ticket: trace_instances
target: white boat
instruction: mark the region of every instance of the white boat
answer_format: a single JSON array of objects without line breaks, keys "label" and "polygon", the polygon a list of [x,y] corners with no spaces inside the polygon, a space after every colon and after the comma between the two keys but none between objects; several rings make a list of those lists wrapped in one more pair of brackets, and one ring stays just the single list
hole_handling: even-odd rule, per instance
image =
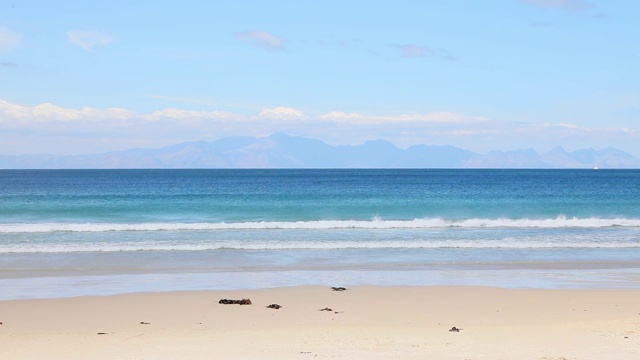
[{"label": "white boat", "polygon": [[600,169],[599,168],[597,164],[596,164],[593,169],[596,170]]}]

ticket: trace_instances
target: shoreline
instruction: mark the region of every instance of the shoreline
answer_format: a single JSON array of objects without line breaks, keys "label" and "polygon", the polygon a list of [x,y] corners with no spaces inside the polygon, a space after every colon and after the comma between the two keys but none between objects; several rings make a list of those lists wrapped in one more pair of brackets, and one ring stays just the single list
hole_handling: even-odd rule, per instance
[{"label": "shoreline", "polygon": [[155,273],[87,274],[85,270],[70,276],[55,276],[13,277],[2,278],[0,270],[0,301],[14,300],[68,298],[87,296],[106,296],[141,293],[221,290],[234,291],[250,291],[262,289],[317,286],[331,287],[339,282],[342,286],[357,287],[430,287],[444,286],[467,287],[493,287],[519,290],[535,289],[546,290],[640,290],[640,273],[638,267],[604,268],[562,268],[560,264],[558,268],[470,269],[457,268],[401,270],[355,268],[351,269],[297,270],[289,269],[249,271],[245,270],[189,273],[181,272]]},{"label": "shoreline", "polygon": [[[297,286],[249,290],[219,290],[139,293],[47,299],[0,301],[0,359],[111,359],[115,358],[186,359],[218,358],[223,359],[299,359],[322,358],[393,359],[604,359],[638,359],[640,353],[640,290],[512,289],[470,286],[358,286],[342,291],[333,291],[328,286]],[[252,305],[220,305],[217,301],[224,299],[251,299]],[[266,308],[271,304],[280,304],[280,309]],[[448,331],[453,327],[459,328],[459,332]]]}]

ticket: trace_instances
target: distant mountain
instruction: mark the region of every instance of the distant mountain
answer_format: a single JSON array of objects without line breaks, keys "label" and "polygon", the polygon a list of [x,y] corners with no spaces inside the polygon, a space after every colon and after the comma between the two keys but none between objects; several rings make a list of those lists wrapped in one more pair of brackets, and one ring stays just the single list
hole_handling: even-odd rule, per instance
[{"label": "distant mountain", "polygon": [[527,150],[505,151],[493,151],[485,155],[476,155],[464,164],[464,167],[475,168],[502,168],[506,167],[513,168],[548,168],[553,166],[543,161],[538,153],[532,149],[525,149]]},{"label": "distant mountain", "polygon": [[469,168],[593,168],[597,166],[601,168],[640,168],[640,159],[636,158],[629,154],[617,149],[609,148],[597,151],[591,148],[589,149],[567,152],[560,147],[558,147],[544,154],[538,154],[535,150],[531,149],[510,151],[495,151],[491,152],[486,155],[476,155],[468,161],[464,163],[462,167]]},{"label": "distant mountain", "polygon": [[0,156],[0,168],[15,169],[122,168],[593,168],[596,164],[600,168],[640,168],[640,160],[620,150],[609,148],[601,150],[588,149],[568,152],[559,147],[541,155],[532,149],[509,151],[493,151],[484,155],[452,146],[415,145],[403,150],[385,140],[372,140],[356,146],[333,146],[317,140],[277,133],[270,136],[261,138],[249,137],[229,137],[210,142],[204,141],[182,143],[157,149],[135,149],[91,155],[61,156],[49,155],[24,155]]}]

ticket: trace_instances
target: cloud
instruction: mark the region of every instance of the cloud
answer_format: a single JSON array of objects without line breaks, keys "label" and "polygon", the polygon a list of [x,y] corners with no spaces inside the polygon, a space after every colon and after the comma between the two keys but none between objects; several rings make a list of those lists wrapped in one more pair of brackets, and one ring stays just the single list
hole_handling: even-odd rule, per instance
[{"label": "cloud", "polygon": [[261,110],[259,114],[259,118],[278,119],[289,119],[300,118],[304,116],[303,112],[290,107],[284,107],[280,106],[274,108]]},{"label": "cloud", "polygon": [[97,31],[73,30],[66,33],[67,35],[67,40],[71,43],[78,46],[86,51],[92,51],[96,48],[109,44],[117,40],[116,39],[115,35]]},{"label": "cloud", "polygon": [[1,62],[0,65],[2,67],[19,67],[19,64],[14,62]]},{"label": "cloud", "polygon": [[68,109],[60,107],[50,103],[44,103],[31,107],[10,103],[0,99],[0,119],[4,119],[4,123],[10,121],[14,123],[25,124],[36,122],[66,122],[80,120],[90,121],[113,120],[122,120],[131,118],[135,113],[131,111],[123,108],[116,108],[98,109],[90,107],[84,107],[81,109]]},{"label": "cloud", "polygon": [[241,108],[254,109],[260,106],[251,103],[245,102],[233,102],[218,100],[210,98],[198,98],[188,97],[172,96],[152,94],[146,96],[149,98],[160,100],[164,102],[170,102],[211,107],[224,107]]},{"label": "cloud", "polygon": [[0,28],[0,51],[9,51],[17,47],[21,44],[22,39],[20,35],[8,29],[4,28]]},{"label": "cloud", "polygon": [[407,58],[423,58],[427,56],[432,50],[427,47],[410,44],[405,44],[403,45],[396,45],[394,46],[402,51],[402,57]]},{"label": "cloud", "polygon": [[623,127],[619,128],[615,127],[607,127],[593,128],[581,126],[575,124],[567,123],[541,123],[539,124],[527,124],[527,126],[533,129],[550,129],[563,130],[568,132],[577,133],[590,133],[594,134],[613,133],[621,133],[626,134],[630,136],[637,136],[639,131]]},{"label": "cloud", "polygon": [[319,119],[326,120],[336,120],[340,121],[342,120],[359,119],[363,117],[364,116],[358,113],[347,113],[340,111],[333,111],[326,114],[321,115],[320,114]]},{"label": "cloud", "polygon": [[446,50],[442,49],[433,49],[429,47],[412,44],[395,44],[393,46],[401,51],[401,57],[408,59],[431,58],[437,58],[445,60],[455,60],[455,57],[449,54]]},{"label": "cloud", "polygon": [[409,115],[402,115],[395,118],[401,121],[410,121],[431,122],[452,123],[475,122],[485,121],[488,120],[484,117],[472,117],[457,113],[452,112],[440,111],[425,114]]},{"label": "cloud", "polygon": [[463,115],[458,113],[441,111],[437,112],[432,112],[424,114],[409,114],[387,115],[364,115],[356,113],[352,113],[348,114],[340,111],[334,111],[317,117],[322,120],[329,121],[350,122],[356,124],[397,124],[420,123],[449,124],[472,123],[488,120],[483,117],[474,117]]},{"label": "cloud", "polygon": [[548,22],[534,22],[530,23],[530,26],[536,28],[548,28],[553,26],[553,24]]},{"label": "cloud", "polygon": [[246,32],[237,32],[232,35],[237,39],[242,42],[250,45],[264,48],[270,51],[279,51],[284,50],[285,39],[282,38],[264,31],[248,31]]},{"label": "cloud", "polygon": [[574,11],[578,10],[582,10],[590,8],[594,8],[595,6],[592,2],[584,0],[520,0],[521,2],[532,5],[537,7],[546,8],[561,8]]},{"label": "cloud", "polygon": [[140,118],[147,120],[154,121],[165,119],[188,120],[200,119],[217,120],[237,120],[241,119],[234,113],[221,111],[201,111],[187,110],[172,108],[162,110],[140,116]]}]

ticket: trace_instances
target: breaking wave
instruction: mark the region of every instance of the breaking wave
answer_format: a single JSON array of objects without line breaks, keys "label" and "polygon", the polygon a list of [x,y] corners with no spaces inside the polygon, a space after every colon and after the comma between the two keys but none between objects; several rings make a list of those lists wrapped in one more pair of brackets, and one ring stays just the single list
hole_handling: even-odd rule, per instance
[{"label": "breaking wave", "polygon": [[561,216],[556,218],[540,219],[509,219],[505,218],[491,219],[476,218],[470,219],[449,219],[435,218],[404,220],[386,220],[375,218],[371,220],[329,220],[307,221],[264,221],[242,222],[166,223],[20,223],[0,224],[0,233],[37,233],[60,232],[102,232],[125,231],[206,231],[229,230],[320,230],[343,229],[433,229],[456,228],[513,228],[517,229],[534,228],[601,228],[618,227],[629,228],[640,227],[640,219],[626,218],[569,218]]}]

